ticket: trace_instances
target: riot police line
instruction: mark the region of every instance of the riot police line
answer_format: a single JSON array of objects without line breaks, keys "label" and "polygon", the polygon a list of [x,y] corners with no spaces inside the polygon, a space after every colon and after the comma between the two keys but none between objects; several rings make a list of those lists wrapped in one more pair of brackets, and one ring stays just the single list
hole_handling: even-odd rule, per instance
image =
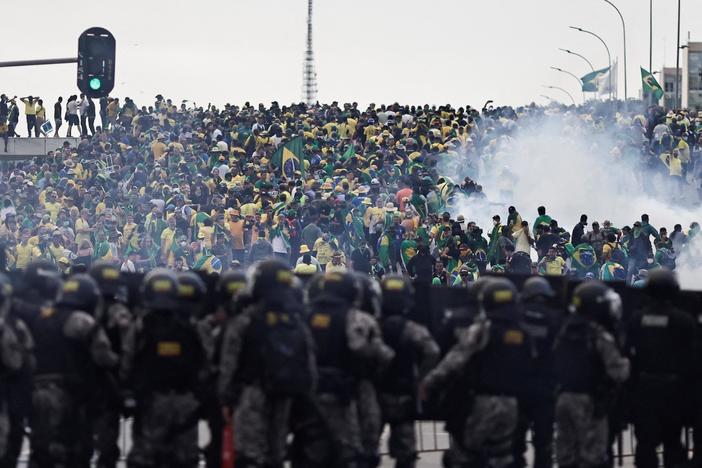
[{"label": "riot police line", "polygon": [[[96,265],[88,272],[61,279],[52,263],[33,263],[21,275],[0,277],[2,366],[0,428],[0,466],[15,466],[25,434],[31,441],[30,467],[87,467],[94,456],[99,467],[112,467],[126,454],[128,467],[194,467],[199,461],[197,422],[205,420],[214,436],[203,450],[207,466],[219,466],[236,451],[236,467],[280,467],[286,459],[295,467],[378,467],[379,441],[385,425],[390,426],[389,451],[398,468],[416,467],[415,420],[443,420],[453,442],[443,457],[444,467],[525,466],[526,432],[531,431],[536,467],[552,466],[555,457],[560,467],[611,466],[614,437],[631,422],[637,436],[636,466],[659,466],[655,448],[663,443],[665,466],[681,466],[688,458],[681,441],[681,428],[700,424],[698,335],[700,293],[680,291],[673,275],[664,269],[652,274],[644,291],[593,281],[577,284],[560,278],[485,276],[468,289],[414,285],[400,276],[387,276],[380,284],[368,277],[338,272],[297,279],[284,264],[265,260],[247,273],[229,272],[218,278],[158,269],[144,275],[121,274],[113,265]],[[117,441],[122,417],[134,417],[130,453],[121,455]],[[554,422],[559,431],[554,443]]]}]

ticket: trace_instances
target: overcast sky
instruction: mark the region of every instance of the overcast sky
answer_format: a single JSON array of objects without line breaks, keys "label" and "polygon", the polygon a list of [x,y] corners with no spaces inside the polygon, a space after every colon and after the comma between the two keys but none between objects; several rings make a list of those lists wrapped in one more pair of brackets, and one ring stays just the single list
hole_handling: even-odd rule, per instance
[{"label": "overcast sky", "polygon": [[[335,101],[424,103],[480,106],[487,98],[499,105],[546,101],[541,94],[567,100],[559,91],[544,89],[543,85],[561,86],[581,99],[576,79],[548,69],[556,65],[580,76],[589,71],[584,61],[557,51],[558,47],[568,48],[587,56],[597,68],[606,66],[606,52],[596,38],[568,29],[571,24],[599,33],[609,45],[613,56],[623,57],[621,22],[615,11],[602,0],[315,0],[314,41],[320,101]],[[178,101],[189,99],[198,103],[289,102],[300,100],[307,0],[117,0],[36,0],[32,1],[4,1],[0,60],[76,56],[77,36],[86,28],[100,25],[112,31],[117,40],[116,86],[113,95],[133,97],[139,104],[150,104],[157,92]],[[13,95],[38,94],[51,104],[57,96],[76,93],[75,64],[0,69],[0,91]],[[648,67],[649,39],[648,0],[615,0],[627,23],[629,96],[638,96],[641,86],[639,66]],[[654,0],[654,28],[653,69],[675,64],[676,0]],[[681,35],[684,43],[690,30],[692,40],[702,41],[702,0],[683,0]],[[623,97],[623,66],[619,92]]]}]

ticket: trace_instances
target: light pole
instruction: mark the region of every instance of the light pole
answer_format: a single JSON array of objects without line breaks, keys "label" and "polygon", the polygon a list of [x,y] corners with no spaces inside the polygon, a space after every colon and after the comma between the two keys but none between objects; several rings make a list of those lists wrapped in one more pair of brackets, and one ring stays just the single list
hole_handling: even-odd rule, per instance
[{"label": "light pole", "polygon": [[623,53],[624,57],[624,81],[625,103],[628,99],[628,94],[627,89],[628,91],[627,80],[627,63],[626,40],[626,31],[624,19],[619,9],[609,0],[602,0],[613,7],[616,11],[621,19],[623,31],[623,45],[624,49]]},{"label": "light pole", "polygon": [[[581,89],[582,89],[582,81],[577,76],[570,72],[557,67],[550,66],[552,67],[549,67],[553,70],[569,75],[576,79]],[[583,90],[583,104],[585,101],[585,93]]]},{"label": "light pole", "polygon": [[610,101],[612,98],[612,68],[611,55],[608,47],[604,40],[598,35],[591,31],[578,27],[570,26],[570,28],[584,33],[589,34],[595,37],[602,43],[606,50],[608,56],[609,72],[609,93]]},{"label": "light pole", "polygon": [[680,56],[680,30],[681,8],[681,2],[682,1],[678,0],[677,21],[677,36],[676,59],[676,68],[675,91],[675,106],[678,110],[680,107],[679,98],[680,100],[680,70],[679,66]]},{"label": "light pole", "polygon": [[561,91],[567,95],[568,95],[571,100],[573,105],[575,106],[576,104],[574,99],[572,95],[566,90],[560,87],[554,86],[544,86],[549,89],[553,89]]},{"label": "light pole", "polygon": [[579,57],[585,61],[593,72],[595,71],[594,67],[590,61],[587,58],[580,54],[567,49],[560,48],[558,49],[568,54],[573,55]]}]

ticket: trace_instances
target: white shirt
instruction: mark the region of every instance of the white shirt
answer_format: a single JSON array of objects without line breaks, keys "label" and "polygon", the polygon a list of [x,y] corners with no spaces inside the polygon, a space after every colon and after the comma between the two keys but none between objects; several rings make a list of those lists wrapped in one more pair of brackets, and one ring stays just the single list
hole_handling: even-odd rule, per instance
[{"label": "white shirt", "polygon": [[122,264],[120,270],[123,272],[136,272],[136,269],[134,264],[131,260],[127,259]]},{"label": "white shirt", "polygon": [[73,115],[77,115],[78,111],[78,104],[77,100],[75,100],[67,103],[67,113]]},{"label": "white shirt", "polygon": [[81,117],[82,116],[86,114],[89,105],[88,100],[87,98],[84,98],[80,103],[78,107]]}]

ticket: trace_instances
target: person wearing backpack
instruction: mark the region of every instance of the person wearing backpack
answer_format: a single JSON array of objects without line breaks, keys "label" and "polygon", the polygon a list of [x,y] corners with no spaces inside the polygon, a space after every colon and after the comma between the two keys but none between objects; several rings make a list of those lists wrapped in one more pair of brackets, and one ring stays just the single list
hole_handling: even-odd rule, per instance
[{"label": "person wearing backpack", "polygon": [[[378,372],[393,359],[394,353],[383,341],[377,332],[379,326],[375,318],[357,308],[361,301],[361,286],[351,273],[336,271],[317,276],[311,280],[308,291],[309,303],[308,323],[316,346],[319,382],[312,408],[316,412],[295,423],[300,427],[308,427],[303,439],[310,442],[292,465],[303,467],[345,468],[374,465],[364,458],[358,409],[358,386],[363,379]],[[319,434],[316,441],[310,434]]]},{"label": "person wearing backpack", "polygon": [[174,272],[157,267],[144,277],[140,290],[141,296],[140,306],[133,324],[124,340],[121,374],[127,390],[133,392],[133,400],[125,402],[125,407],[135,409],[135,419],[139,422],[134,426],[133,445],[127,459],[127,467],[132,468],[147,468],[166,467],[181,468],[197,466],[199,454],[197,426],[201,405],[198,399],[207,369],[206,357],[203,344],[195,326],[195,318],[190,314],[184,314],[179,291],[179,282]]},{"label": "person wearing backpack", "polygon": [[233,429],[237,468],[282,467],[286,452],[286,441],[289,431],[291,405],[294,400],[308,398],[313,394],[316,381],[316,371],[312,338],[303,318],[303,308],[298,282],[286,264],[277,259],[268,259],[252,266],[247,285],[240,293],[246,296],[246,306],[227,322],[222,342],[217,389],[225,414],[233,413]]},{"label": "person wearing backpack", "polygon": [[408,318],[412,307],[414,292],[411,283],[399,275],[389,275],[384,278],[381,285],[383,294],[381,327],[384,341],[394,350],[395,356],[390,365],[381,375],[379,383],[379,399],[384,423],[390,426],[389,448],[390,456],[395,459],[395,468],[414,468],[417,460],[415,426],[415,419],[417,411],[417,384],[438,362],[440,349],[426,327]]}]

